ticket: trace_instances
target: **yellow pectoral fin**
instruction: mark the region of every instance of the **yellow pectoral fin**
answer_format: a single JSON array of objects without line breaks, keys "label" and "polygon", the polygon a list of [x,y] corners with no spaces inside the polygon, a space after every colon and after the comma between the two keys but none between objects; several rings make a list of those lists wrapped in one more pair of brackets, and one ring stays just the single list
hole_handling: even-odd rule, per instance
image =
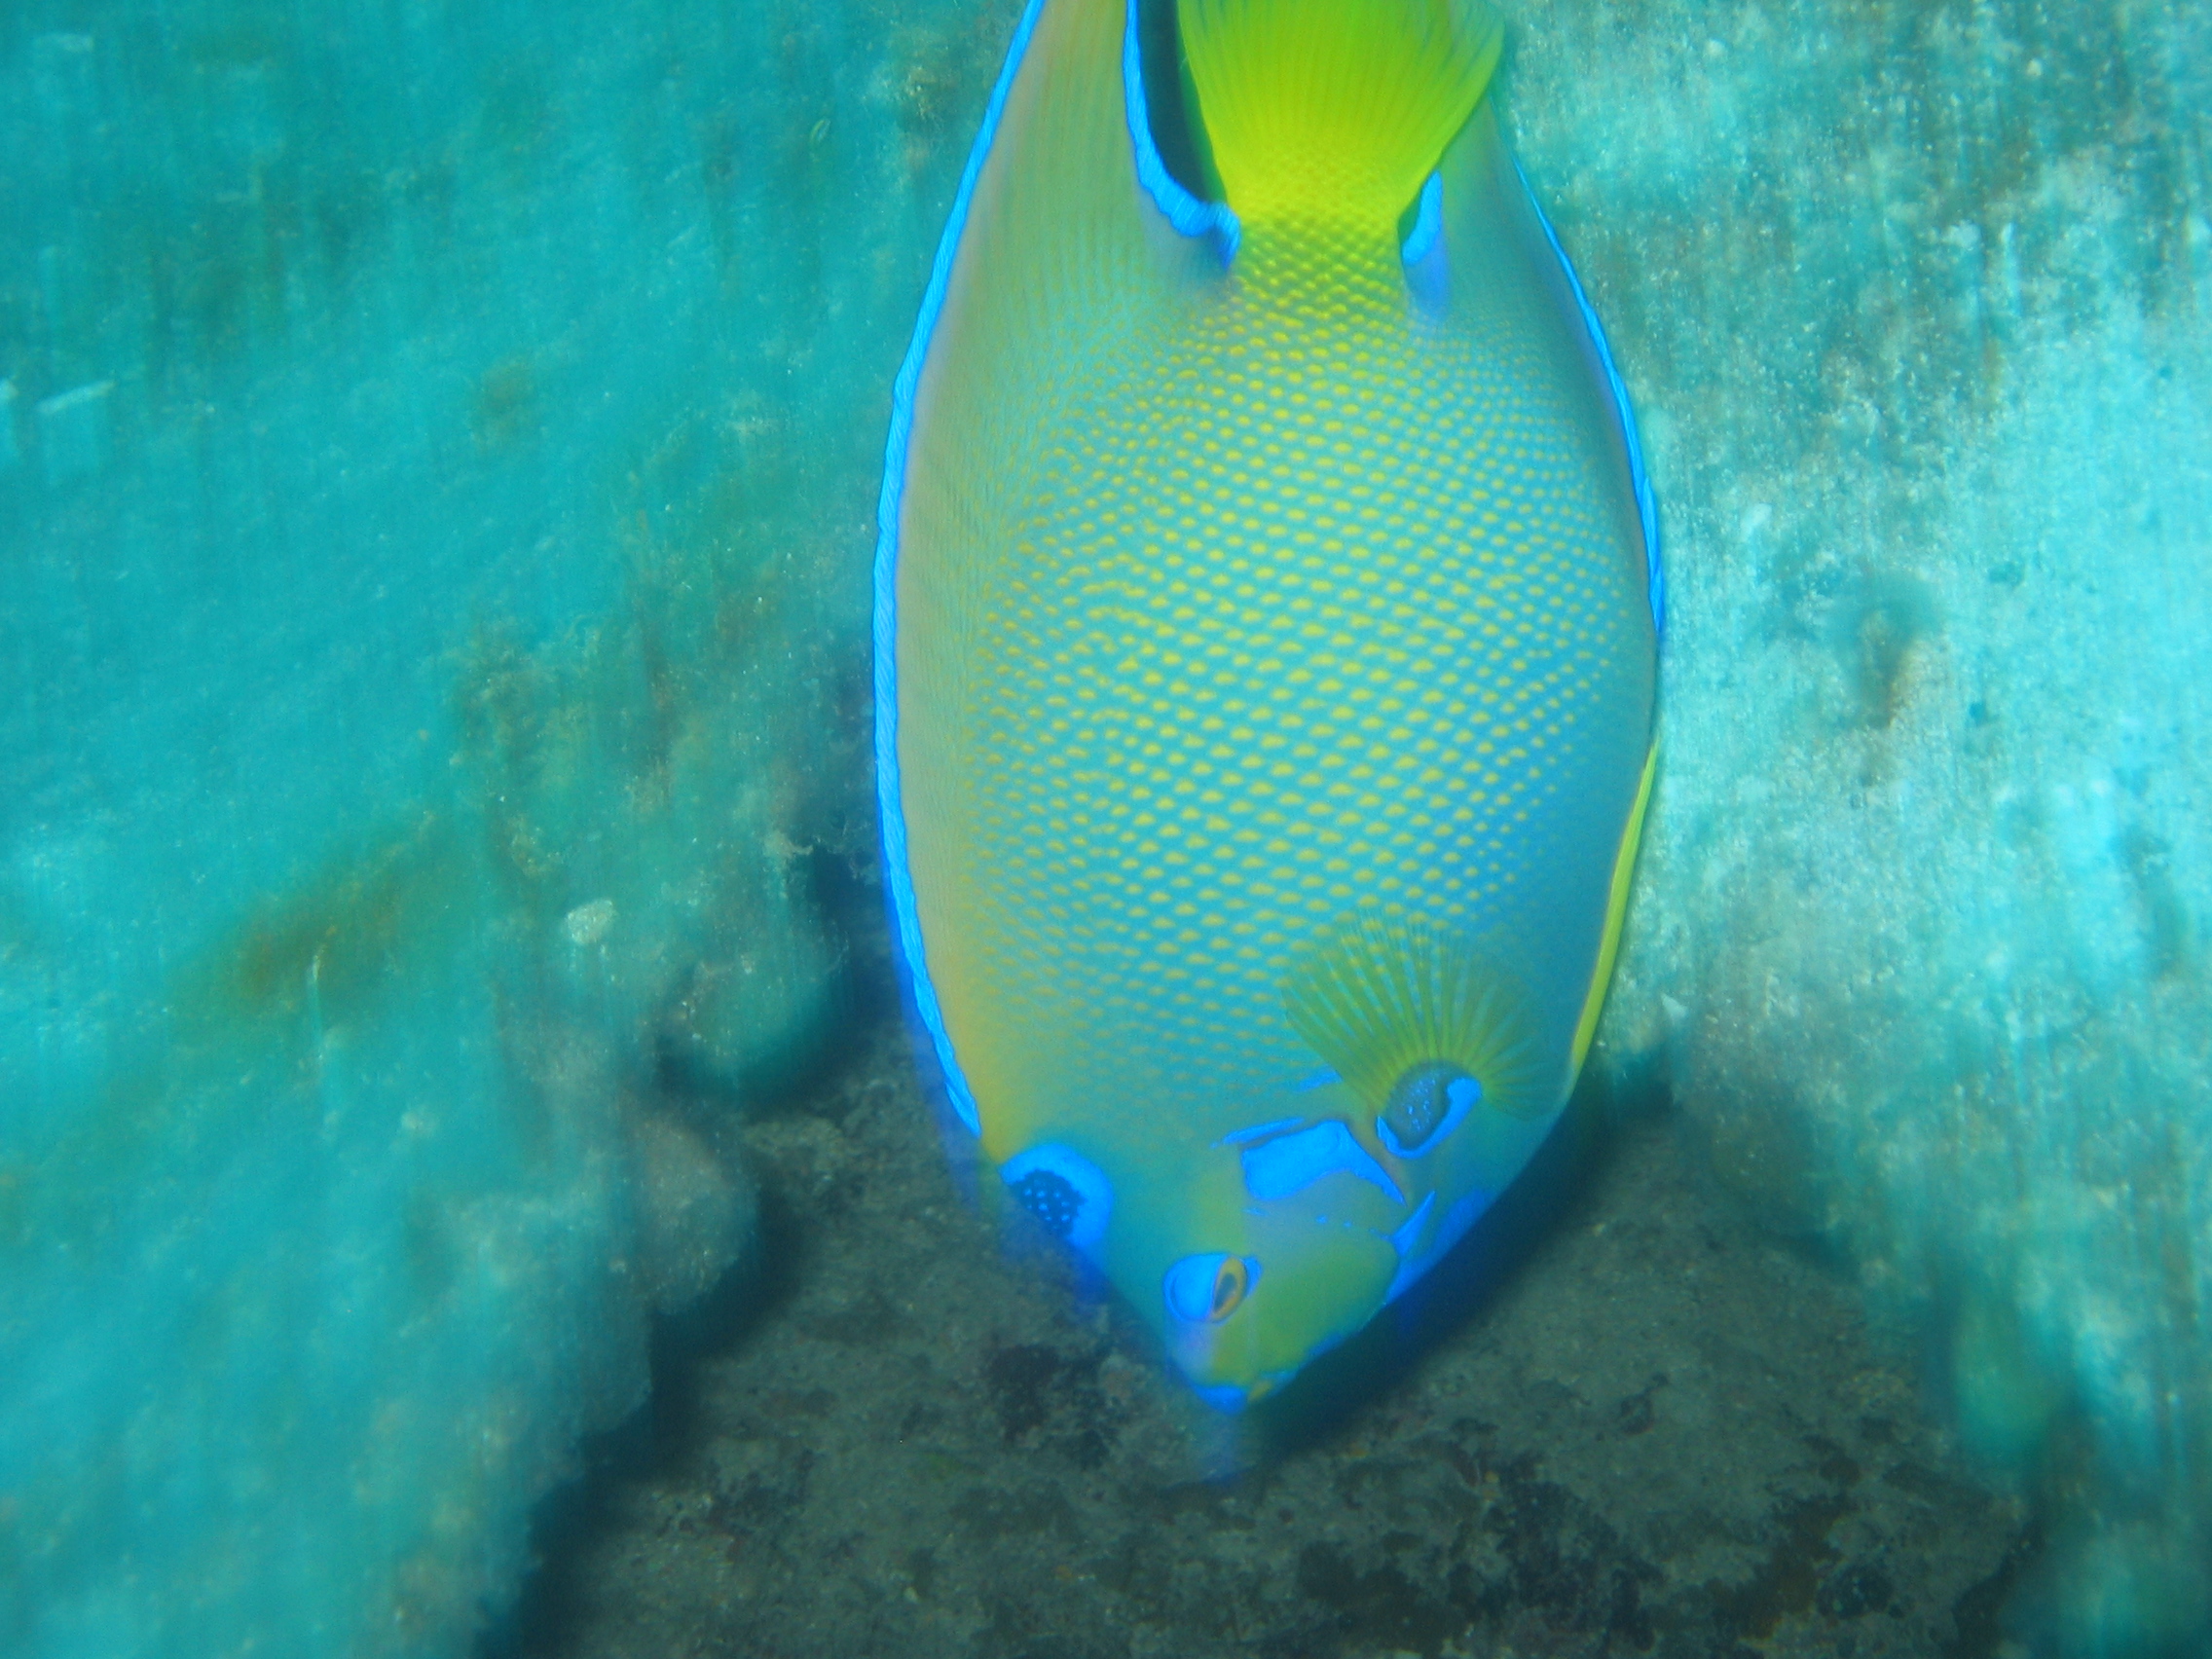
[{"label": "yellow pectoral fin", "polygon": [[1612,871],[1601,948],[1573,1039],[1569,1081],[1578,1076],[1598,1024],[1616,958],[1629,897],[1641,828],[1654,778],[1657,749],[1655,739],[1648,753],[1636,797],[1623,833]]},{"label": "yellow pectoral fin", "polygon": [[[1422,1090],[1422,1073],[1454,1069],[1479,1081],[1485,1107],[1511,1117],[1539,1118],[1558,1103],[1540,1087],[1534,1008],[1519,978],[1458,935],[1419,918],[1370,907],[1354,913],[1302,953],[1283,979],[1284,1010],[1293,1027],[1359,1103],[1356,1119],[1394,1121],[1404,1146],[1419,1140],[1436,1123],[1442,1099],[1421,1103],[1405,1097],[1406,1089]],[[1444,1078],[1426,1080],[1441,1094]]]}]

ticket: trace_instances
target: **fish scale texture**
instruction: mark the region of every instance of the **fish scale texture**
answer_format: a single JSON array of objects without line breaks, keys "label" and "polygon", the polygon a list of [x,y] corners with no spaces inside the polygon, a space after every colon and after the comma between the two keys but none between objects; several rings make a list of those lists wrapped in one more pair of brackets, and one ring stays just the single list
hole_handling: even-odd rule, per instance
[{"label": "fish scale texture", "polygon": [[[1282,973],[1303,946],[1364,905],[1414,911],[1471,933],[1508,926],[1567,980],[1589,977],[1620,815],[1575,809],[1633,782],[1645,737],[1649,657],[1641,572],[1624,554],[1570,426],[1528,387],[1509,340],[1437,326],[1414,312],[1392,240],[1295,224],[1252,233],[1226,286],[1130,349],[1094,394],[1047,413],[1049,468],[1014,520],[1014,580],[980,625],[975,722],[977,852],[995,889],[975,925],[992,988],[1063,1029],[1055,1004],[1192,1085],[1229,1120],[1313,1064],[1282,1014]],[[1581,983],[1544,988],[1572,1021]]]}]

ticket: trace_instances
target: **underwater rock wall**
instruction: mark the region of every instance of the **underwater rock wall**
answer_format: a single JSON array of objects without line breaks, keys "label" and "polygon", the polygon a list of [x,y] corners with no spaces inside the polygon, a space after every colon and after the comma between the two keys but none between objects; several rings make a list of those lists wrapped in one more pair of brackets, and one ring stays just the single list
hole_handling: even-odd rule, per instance
[{"label": "underwater rock wall", "polygon": [[945,85],[986,84],[1012,18],[925,26],[947,8],[512,4],[278,7],[208,0],[155,8],[55,2],[10,9],[0,43],[0,1650],[28,1659],[212,1653],[460,1654],[515,1591],[533,1503],[573,1467],[576,1442],[643,1398],[649,1313],[696,1299],[749,1245],[754,1198],[721,1129],[729,1103],[788,1080],[824,1043],[847,975],[836,892],[873,865],[865,725],[866,553],[888,389],[966,143],[927,143]]},{"label": "underwater rock wall", "polygon": [[[746,1245],[751,1201],[715,1114],[804,1061],[834,1013],[844,952],[825,891],[874,857],[865,786],[866,554],[888,388],[1014,3],[271,7],[232,0],[145,8],[44,1],[0,27],[0,1648],[14,1654],[457,1653],[514,1589],[531,1504],[643,1390],[647,1310],[695,1297]],[[1674,584],[1661,777],[1601,1063],[1670,1083],[1732,1187],[1779,1223],[1847,1243],[1880,1305],[1924,1334],[1969,1444],[2053,1504],[2052,1572],[2022,1612],[2054,1649],[2131,1654],[2197,1629],[2212,1499],[2200,1241],[2208,1237],[2207,693],[2199,678],[2212,502],[2212,219],[2205,162],[2212,40],[2202,8],[1855,0],[1735,7],[1519,0],[1504,96],[1522,153],[1606,320],[1646,427]]]},{"label": "underwater rock wall", "polygon": [[1604,1050],[1610,1068],[1668,1079],[1730,1185],[1780,1224],[1837,1239],[1854,1254],[1877,1306],[1921,1336],[1968,1447],[2050,1506],[2046,1571],[2015,1605],[2024,1635],[2057,1652],[2135,1655],[2203,1641],[2212,1569],[2212,1347],[2202,1311],[2212,1281],[2212,14],[2201,7],[1849,1],[1714,9],[1558,3],[1524,6],[1510,102],[1526,157],[1592,287],[1644,418],[1672,581],[1660,777]]}]

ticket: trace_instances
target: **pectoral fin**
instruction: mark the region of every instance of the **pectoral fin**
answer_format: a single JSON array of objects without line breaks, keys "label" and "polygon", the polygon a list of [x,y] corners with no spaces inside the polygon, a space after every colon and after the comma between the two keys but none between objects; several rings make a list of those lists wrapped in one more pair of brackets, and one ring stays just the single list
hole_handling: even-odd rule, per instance
[{"label": "pectoral fin", "polygon": [[1342,923],[1305,953],[1284,979],[1284,1006],[1292,1026],[1375,1119],[1383,1143],[1412,1153],[1424,1149],[1450,1121],[1476,1107],[1524,1118],[1541,1117],[1559,1103],[1542,1086],[1535,1011],[1518,977],[1455,934],[1420,917],[1363,910]]}]

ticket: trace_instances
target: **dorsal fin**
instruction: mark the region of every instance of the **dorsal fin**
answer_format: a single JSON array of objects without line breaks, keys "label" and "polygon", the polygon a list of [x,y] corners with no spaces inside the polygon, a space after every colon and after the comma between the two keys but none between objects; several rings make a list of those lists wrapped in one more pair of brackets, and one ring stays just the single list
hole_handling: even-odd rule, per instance
[{"label": "dorsal fin", "polygon": [[1480,100],[1502,48],[1502,23],[1483,0],[1177,0],[1180,28],[1206,137],[1229,205],[1243,219],[1305,215],[1395,223]]}]

